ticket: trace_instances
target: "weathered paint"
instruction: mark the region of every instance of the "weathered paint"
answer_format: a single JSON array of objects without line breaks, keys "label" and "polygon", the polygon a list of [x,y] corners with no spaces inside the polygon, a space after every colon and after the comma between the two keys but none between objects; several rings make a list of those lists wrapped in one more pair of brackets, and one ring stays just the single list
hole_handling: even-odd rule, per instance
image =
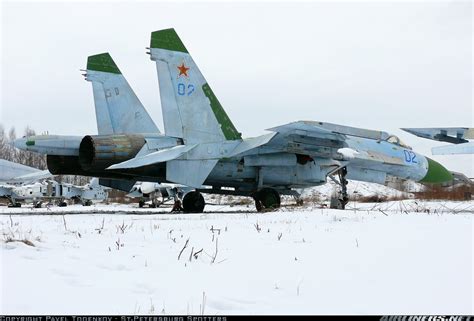
[{"label": "weathered paint", "polygon": [[[387,176],[420,181],[440,182],[446,180],[450,174],[443,166],[416,153],[396,139],[391,142],[389,133],[326,123],[307,121],[296,122],[273,128],[274,133],[251,139],[241,140],[241,136],[235,128],[190,55],[172,28],[152,33],[150,56],[157,65],[165,131],[169,136],[153,137],[153,145],[145,140],[132,149],[129,143],[118,138],[111,140],[111,146],[98,146],[99,156],[105,157],[104,164],[113,156],[123,159],[126,166],[114,171],[97,169],[94,175],[113,178],[112,174],[131,179],[157,181],[167,181],[195,186],[203,183],[207,185],[235,187],[237,193],[247,193],[257,187],[257,181],[282,191],[297,188],[319,185],[326,181],[327,175],[344,166],[348,168],[348,177],[371,182],[384,183]],[[134,114],[130,105],[130,95],[123,95],[127,90],[123,76],[109,71],[88,70],[88,79],[102,85],[112,127],[115,119],[124,119]],[[343,149],[356,151],[350,158],[339,151]],[[129,161],[130,151],[137,152],[136,157]],[[177,146],[181,152],[170,151]],[[111,66],[107,62],[98,66]],[[107,89],[113,95],[107,97]],[[301,162],[301,155],[307,161]],[[143,126],[135,130],[145,130]],[[196,146],[185,151],[189,146]],[[110,164],[117,165],[117,161]]]},{"label": "weathered paint", "polygon": [[98,132],[99,135],[105,135],[130,133],[160,133],[158,128],[131,87],[123,75],[119,72],[117,73],[113,72],[113,68],[118,69],[110,55],[107,53],[88,57],[86,80],[92,82]]},{"label": "weathered paint", "polygon": [[117,74],[121,74],[121,72],[120,71],[111,57],[109,53],[102,53],[100,54],[94,55],[88,57],[87,68],[88,70],[92,70],[112,73]]},{"label": "weathered paint", "polygon": [[425,177],[419,181],[425,183],[432,183],[437,184],[449,182],[453,180],[453,175],[443,166],[437,162],[427,157],[428,163],[428,170]]},{"label": "weathered paint", "polygon": [[170,28],[171,29],[166,29],[153,32],[151,34],[150,48],[156,48],[187,53],[187,50],[174,29]]},{"label": "weathered paint", "polygon": [[242,138],[240,133],[238,132],[221,105],[217,98],[208,84],[206,82],[202,87],[204,93],[209,100],[212,110],[216,118],[220,125],[226,139],[229,140],[237,140]]}]

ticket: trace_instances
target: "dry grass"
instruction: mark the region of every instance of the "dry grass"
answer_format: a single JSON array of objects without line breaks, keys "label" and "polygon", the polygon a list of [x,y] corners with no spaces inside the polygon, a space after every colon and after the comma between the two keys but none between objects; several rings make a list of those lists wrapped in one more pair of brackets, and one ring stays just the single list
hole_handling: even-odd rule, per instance
[{"label": "dry grass", "polygon": [[351,196],[349,201],[354,201],[362,203],[379,203],[393,201],[398,201],[408,199],[405,197],[401,196],[397,196],[377,195],[371,195],[369,196],[357,196],[354,200]]},{"label": "dry grass", "polygon": [[16,239],[9,237],[7,237],[4,241],[5,243],[20,242],[21,242],[29,246],[34,247],[35,247],[34,243],[27,239]]},{"label": "dry grass", "polygon": [[455,200],[459,201],[466,200],[470,200],[472,196],[472,191],[473,193],[472,187],[464,185],[460,186],[454,186],[449,188],[437,186],[427,186],[426,191],[414,193],[417,199],[428,200]]}]

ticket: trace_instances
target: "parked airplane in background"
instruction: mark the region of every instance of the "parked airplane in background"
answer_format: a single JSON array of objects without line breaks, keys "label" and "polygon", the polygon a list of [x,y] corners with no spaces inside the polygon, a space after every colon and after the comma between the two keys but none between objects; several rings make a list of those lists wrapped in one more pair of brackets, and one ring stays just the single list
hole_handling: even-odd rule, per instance
[{"label": "parked airplane in background", "polygon": [[449,128],[403,128],[401,129],[419,137],[438,141],[451,143],[456,145],[432,147],[432,153],[434,155],[461,154],[474,154],[474,142],[469,142],[469,139],[474,139],[474,128],[451,127]]},{"label": "parked airplane in background", "polygon": [[20,207],[22,202],[29,203],[33,203],[34,207],[40,208],[44,201],[55,201],[60,206],[67,206],[65,200],[72,199],[85,205],[90,205],[95,201],[101,201],[107,199],[107,194],[103,187],[98,184],[98,178],[93,178],[90,183],[83,186],[78,186],[67,183],[60,183],[49,179],[43,182],[39,182],[38,180],[49,178],[53,175],[46,170],[42,171],[35,168],[11,162],[4,160],[0,160],[0,197],[8,200],[11,207]]},{"label": "parked airplane in background", "polygon": [[[296,195],[295,189],[325,184],[328,176],[341,186],[336,202],[330,202],[343,209],[348,200],[346,187],[349,179],[385,184],[388,179],[396,178],[431,183],[442,183],[452,180],[452,175],[439,163],[415,152],[397,137],[384,132],[313,121],[298,121],[269,129],[270,133],[257,137],[243,139],[229,118],[174,29],[165,29],[151,33],[150,58],[155,61],[158,75],[165,134],[160,133],[108,53],[91,56],[88,60],[86,76],[93,84],[96,112],[100,135],[74,136],[33,136],[15,140],[15,146],[21,149],[47,154],[48,169],[55,174],[94,176],[109,180],[110,185],[138,181],[169,182],[197,188],[184,196],[183,207],[186,212],[202,212],[205,205],[201,192],[249,196],[254,198],[257,210],[280,207],[280,194]],[[128,126],[126,130],[115,130],[117,124]],[[104,107],[97,110],[101,101]]]}]

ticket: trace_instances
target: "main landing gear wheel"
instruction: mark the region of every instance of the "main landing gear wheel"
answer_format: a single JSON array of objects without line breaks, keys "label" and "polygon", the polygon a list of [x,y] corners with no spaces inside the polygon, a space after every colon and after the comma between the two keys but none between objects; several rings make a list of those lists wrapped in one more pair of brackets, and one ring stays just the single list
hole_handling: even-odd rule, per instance
[{"label": "main landing gear wheel", "polygon": [[263,188],[255,194],[254,198],[257,211],[260,212],[265,210],[269,210],[273,209],[278,208],[280,207],[281,201],[279,193],[275,190],[271,188]]},{"label": "main landing gear wheel", "polygon": [[347,186],[348,182],[345,178],[347,174],[347,169],[348,168],[344,167],[338,171],[338,175],[339,181],[336,181],[331,175],[331,177],[335,183],[336,182],[341,188],[341,190],[331,197],[330,202],[330,208],[333,209],[345,209],[346,204],[348,203],[349,199],[347,191]]},{"label": "main landing gear wheel", "polygon": [[183,211],[186,213],[202,213],[204,209],[205,205],[205,201],[204,198],[200,192],[196,191],[193,191],[186,194],[183,199]]}]

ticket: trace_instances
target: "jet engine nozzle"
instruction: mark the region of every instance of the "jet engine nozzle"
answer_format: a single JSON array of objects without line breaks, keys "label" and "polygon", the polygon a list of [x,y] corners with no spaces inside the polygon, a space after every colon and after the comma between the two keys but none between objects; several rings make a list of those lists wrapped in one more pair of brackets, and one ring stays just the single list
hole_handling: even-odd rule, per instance
[{"label": "jet engine nozzle", "polygon": [[80,143],[79,152],[79,163],[83,170],[102,170],[114,164],[128,160],[134,157],[138,153],[145,143],[145,138],[141,135],[100,135],[96,136],[85,136]]}]

